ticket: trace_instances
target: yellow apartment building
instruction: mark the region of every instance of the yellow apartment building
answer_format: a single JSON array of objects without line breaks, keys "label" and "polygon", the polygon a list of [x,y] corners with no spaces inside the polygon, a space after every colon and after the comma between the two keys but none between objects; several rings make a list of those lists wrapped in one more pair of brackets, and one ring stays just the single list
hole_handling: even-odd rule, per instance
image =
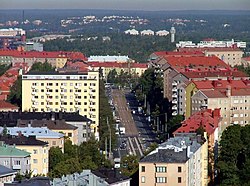
[{"label": "yellow apartment building", "polygon": [[79,112],[79,114],[88,118],[92,120],[91,128],[91,132],[95,135],[96,139],[99,139],[99,134],[98,130],[99,124],[99,73],[95,71],[91,71],[84,73],[70,73],[48,72],[44,73],[40,72],[31,72],[27,74],[22,76],[22,111],[47,112]]}]

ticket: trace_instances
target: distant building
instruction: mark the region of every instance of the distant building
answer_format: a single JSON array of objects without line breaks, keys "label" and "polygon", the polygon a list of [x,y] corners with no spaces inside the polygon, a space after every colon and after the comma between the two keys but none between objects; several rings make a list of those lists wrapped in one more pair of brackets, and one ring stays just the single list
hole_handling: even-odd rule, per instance
[{"label": "distant building", "polygon": [[156,32],[155,35],[160,36],[165,36],[169,35],[169,32],[165,30],[160,30]]},{"label": "distant building", "polygon": [[18,172],[21,174],[24,174],[31,171],[31,158],[30,153],[27,152],[19,149],[14,146],[10,146],[1,141],[0,144],[0,167],[1,165]]},{"label": "distant building", "polygon": [[24,45],[25,52],[26,51],[37,51],[42,52],[43,50],[43,44],[42,43],[32,42],[26,42]]},{"label": "distant building", "polygon": [[150,36],[155,34],[154,31],[150,30],[144,30],[139,33],[143,36],[147,35]]},{"label": "distant building", "polygon": [[208,146],[206,141],[200,136],[196,136],[196,134],[187,134],[184,136],[178,136],[169,139],[165,143],[160,144],[158,148],[140,160],[139,165],[139,186],[158,185],[162,185],[166,186],[171,185],[181,185],[179,186],[193,185],[206,186],[208,183],[208,160],[207,162],[208,154]]},{"label": "distant building", "polygon": [[246,67],[250,66],[250,57],[243,57],[241,61],[242,61],[242,64]]},{"label": "distant building", "polygon": [[177,49],[178,48],[211,48],[221,48],[219,47],[226,48],[230,48],[234,47],[241,48],[246,48],[246,42],[236,42],[232,39],[231,41],[217,41],[213,39],[206,39],[202,41],[201,41],[198,43],[197,44],[192,42],[193,41],[178,41],[180,42],[176,44]]},{"label": "distant building", "polygon": [[0,48],[7,49],[11,49],[16,48],[15,43],[16,42],[25,42],[26,38],[26,33],[23,29],[17,28],[11,29],[13,28],[8,28],[10,29],[0,29]]},{"label": "distant building", "polygon": [[15,177],[17,173],[17,171],[11,169],[4,166],[0,165],[0,184],[1,186],[5,184],[6,183],[11,183],[13,182]]},{"label": "distant building", "polygon": [[112,56],[106,55],[108,56],[91,56],[89,57],[87,62],[115,62],[122,63],[127,62],[131,59],[127,56]]},{"label": "distant building", "polygon": [[134,29],[130,29],[132,30],[127,30],[124,32],[125,34],[134,35],[139,35],[139,31],[138,31]]},{"label": "distant building", "polygon": [[31,170],[33,175],[40,174],[45,174],[45,176],[48,172],[48,166],[49,160],[48,153],[49,149],[48,147],[48,143],[38,140],[33,136],[27,137],[21,135],[17,136],[13,136],[7,135],[9,136],[0,136],[0,141],[4,141],[5,144],[9,145],[14,146],[18,149],[26,151],[30,153],[31,157]]}]

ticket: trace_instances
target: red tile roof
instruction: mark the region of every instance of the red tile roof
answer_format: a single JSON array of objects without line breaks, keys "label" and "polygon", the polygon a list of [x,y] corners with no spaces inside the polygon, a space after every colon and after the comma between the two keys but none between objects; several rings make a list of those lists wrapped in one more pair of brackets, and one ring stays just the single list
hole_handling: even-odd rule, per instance
[{"label": "red tile roof", "polygon": [[226,89],[222,89],[224,90],[203,90],[201,91],[206,97],[211,98],[226,98],[227,97],[226,94]]},{"label": "red tile roof", "polygon": [[198,68],[201,67],[208,67],[210,68],[215,67],[220,68],[218,67],[230,68],[230,66],[225,63],[225,62],[214,56],[208,56],[210,57],[204,56],[194,56],[188,57],[190,56],[174,57],[166,56],[164,57],[167,61],[169,65],[170,64],[173,68],[186,67]]},{"label": "red tile roof", "polygon": [[0,56],[10,56],[18,58],[67,58],[73,60],[79,59],[83,60],[87,60],[87,58],[80,52],[72,52],[62,51],[48,52],[42,51],[44,52],[34,51],[27,51],[9,50],[0,50]]},{"label": "red tile roof", "polygon": [[19,107],[16,106],[8,102],[1,100],[0,103],[0,110],[3,109],[15,109],[15,110],[19,108]]},{"label": "red tile roof", "polygon": [[174,134],[179,133],[194,133],[199,127],[203,127],[209,135],[213,134],[216,128],[218,128],[218,127],[220,120],[220,109],[210,110],[212,109],[205,109],[207,110],[203,110],[194,114],[187,119],[182,122],[182,126],[175,131]]},{"label": "red tile roof", "polygon": [[193,80],[192,82],[196,85],[197,89],[202,89],[200,90],[207,89],[227,89],[228,87],[240,89],[246,89],[250,88],[250,80],[233,80],[229,79],[227,80],[205,80],[199,81]]}]

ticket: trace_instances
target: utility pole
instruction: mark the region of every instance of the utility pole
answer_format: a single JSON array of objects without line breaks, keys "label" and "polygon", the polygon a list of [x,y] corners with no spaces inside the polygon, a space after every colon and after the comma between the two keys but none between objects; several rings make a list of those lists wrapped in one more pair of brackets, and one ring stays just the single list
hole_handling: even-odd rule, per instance
[{"label": "utility pole", "polygon": [[111,160],[112,156],[112,148],[111,150],[112,144],[112,143],[111,139],[112,141],[111,136],[111,130],[108,118],[107,116],[107,123],[109,130],[110,135],[109,140],[109,157]]},{"label": "utility pole", "polygon": [[108,155],[107,148],[107,136],[105,139],[105,159],[107,159],[107,153]]}]

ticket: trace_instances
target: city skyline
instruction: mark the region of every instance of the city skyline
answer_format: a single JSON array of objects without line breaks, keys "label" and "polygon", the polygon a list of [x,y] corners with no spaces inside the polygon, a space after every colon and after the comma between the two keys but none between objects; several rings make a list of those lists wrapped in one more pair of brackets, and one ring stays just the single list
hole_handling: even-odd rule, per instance
[{"label": "city skyline", "polygon": [[127,0],[128,1],[122,0],[107,0],[103,1],[97,0],[85,0],[84,2],[80,0],[61,0],[59,4],[57,0],[46,0],[42,1],[22,0],[23,1],[16,0],[2,0],[1,5],[1,9],[98,9],[121,10],[149,10],[153,11],[162,10],[250,10],[250,5],[249,0],[241,0],[237,1],[231,0],[202,0],[204,1],[196,0],[177,0],[173,1],[169,0],[133,0],[135,1]]}]

